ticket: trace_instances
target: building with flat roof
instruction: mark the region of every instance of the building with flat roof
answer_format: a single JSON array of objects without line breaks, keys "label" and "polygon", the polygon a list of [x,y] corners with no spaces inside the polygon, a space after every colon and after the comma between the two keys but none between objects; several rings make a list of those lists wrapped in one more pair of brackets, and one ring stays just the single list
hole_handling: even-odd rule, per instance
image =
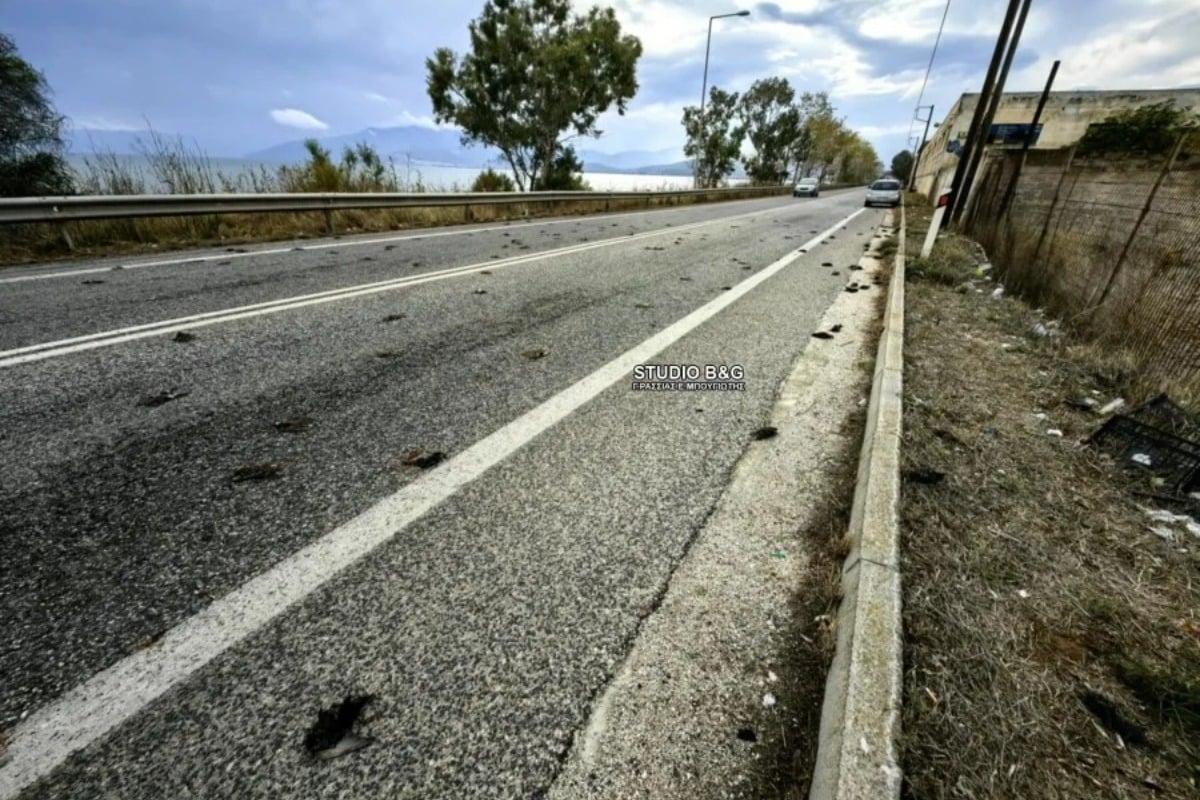
[{"label": "building with flat roof", "polygon": [[[1050,92],[1031,146],[1038,149],[1057,149],[1075,144],[1084,134],[1090,124],[1103,121],[1116,112],[1171,100],[1179,107],[1194,112],[1200,110],[1200,88],[1187,89],[1094,91],[1070,91]],[[916,165],[915,190],[932,197],[950,185],[958,162],[958,157],[979,98],[979,93],[966,93],[959,98],[926,144]],[[1034,115],[1042,92],[1021,92],[1002,94],[989,136],[988,147],[1020,147]]]}]

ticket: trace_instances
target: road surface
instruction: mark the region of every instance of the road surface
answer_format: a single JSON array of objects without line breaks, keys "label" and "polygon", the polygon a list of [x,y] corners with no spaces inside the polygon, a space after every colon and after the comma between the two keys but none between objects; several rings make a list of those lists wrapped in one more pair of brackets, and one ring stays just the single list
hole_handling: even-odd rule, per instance
[{"label": "road surface", "polygon": [[[822,315],[841,291],[882,211],[860,210],[860,191],[809,199],[776,198],[625,214],[519,222],[13,269],[0,272],[0,674],[0,728],[9,739],[0,797],[536,797],[550,790],[573,743],[717,502]],[[303,745],[321,710],[369,693],[360,727],[373,741],[357,752],[313,765]],[[644,363],[711,365],[742,369],[745,389],[732,391],[633,391],[632,367]]]}]

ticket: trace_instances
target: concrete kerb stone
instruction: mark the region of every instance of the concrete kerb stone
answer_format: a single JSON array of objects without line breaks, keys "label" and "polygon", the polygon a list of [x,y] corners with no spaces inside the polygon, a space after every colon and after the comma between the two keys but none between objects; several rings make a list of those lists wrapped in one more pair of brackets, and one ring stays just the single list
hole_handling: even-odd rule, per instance
[{"label": "concrete kerb stone", "polygon": [[900,214],[899,244],[892,273],[862,447],[849,530],[851,548],[842,570],[842,600],[838,611],[836,649],[827,680],[809,800],[893,800],[899,797],[902,777],[898,758],[897,739],[899,735],[902,685],[901,592],[899,568],[899,462],[901,433],[905,262],[905,224],[903,207],[889,215],[885,228]]}]

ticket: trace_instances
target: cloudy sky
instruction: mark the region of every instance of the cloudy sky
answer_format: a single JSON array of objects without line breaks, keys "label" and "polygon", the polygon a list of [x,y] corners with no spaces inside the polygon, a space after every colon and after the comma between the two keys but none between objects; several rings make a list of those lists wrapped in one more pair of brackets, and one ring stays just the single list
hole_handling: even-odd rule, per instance
[{"label": "cloudy sky", "polygon": [[[370,127],[431,123],[423,61],[440,45],[461,51],[467,43],[467,26],[483,6],[477,0],[0,0],[0,30],[12,36],[23,56],[48,76],[57,106],[78,128],[135,129],[147,118],[157,130],[194,137],[212,156],[238,156],[284,141],[317,133],[344,134]],[[681,108],[699,101],[708,16],[744,9],[752,15],[715,21],[708,82],[739,92],[761,77],[786,76],[798,90],[828,90],[840,115],[872,142],[885,161],[904,146],[945,0],[778,0],[768,3],[715,0],[610,0],[624,28],[641,38],[645,53],[638,67],[639,91],[623,118],[611,112],[602,118],[603,139],[584,146],[601,151],[682,148]],[[1040,90],[1054,58],[1062,59],[1056,89],[1168,88],[1200,85],[1200,4],[1193,0],[1035,0],[1008,89]],[[1006,5],[1005,0],[951,0],[945,30],[922,103],[934,103],[938,120],[963,91],[978,91]]]}]

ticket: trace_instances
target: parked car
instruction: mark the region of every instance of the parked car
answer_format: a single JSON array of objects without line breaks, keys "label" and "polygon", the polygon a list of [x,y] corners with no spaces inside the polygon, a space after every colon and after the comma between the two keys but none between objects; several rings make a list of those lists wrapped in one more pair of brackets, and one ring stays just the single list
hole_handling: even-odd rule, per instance
[{"label": "parked car", "polygon": [[874,182],[868,187],[864,204],[865,208],[876,204],[895,207],[900,204],[901,196],[901,185],[899,181],[894,179],[882,179]]},{"label": "parked car", "polygon": [[814,197],[819,197],[819,181],[815,178],[803,178],[794,186],[793,197],[809,196]]}]

